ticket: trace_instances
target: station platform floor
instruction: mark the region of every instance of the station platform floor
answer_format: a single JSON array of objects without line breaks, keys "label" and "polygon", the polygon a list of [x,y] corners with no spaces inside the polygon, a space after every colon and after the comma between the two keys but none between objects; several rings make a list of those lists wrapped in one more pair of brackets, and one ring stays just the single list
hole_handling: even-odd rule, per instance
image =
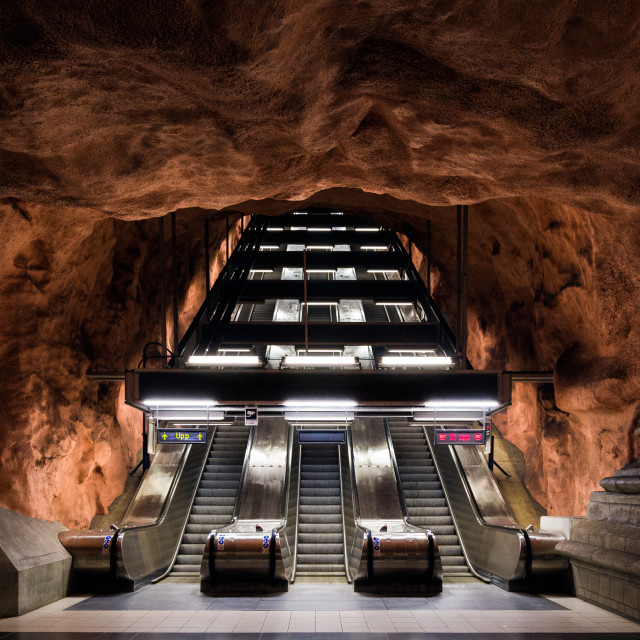
[{"label": "station platform floor", "polygon": [[468,638],[476,640],[566,640],[573,639],[640,640],[640,625],[571,596],[509,593],[494,586],[477,583],[445,584],[444,593],[431,597],[383,596],[355,593],[348,584],[304,583],[293,585],[288,593],[237,597],[211,597],[199,593],[199,584],[162,582],[127,594],[68,597],[22,616],[0,620],[0,640],[163,640],[176,637],[180,640],[273,640],[284,637],[289,640],[460,640]]}]

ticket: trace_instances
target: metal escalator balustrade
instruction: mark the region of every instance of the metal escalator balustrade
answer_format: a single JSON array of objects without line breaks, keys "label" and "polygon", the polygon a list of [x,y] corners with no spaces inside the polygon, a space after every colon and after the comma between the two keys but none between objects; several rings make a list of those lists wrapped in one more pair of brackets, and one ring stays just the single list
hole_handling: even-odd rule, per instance
[{"label": "metal escalator balustrade", "polygon": [[345,576],[343,532],[340,479],[340,466],[337,445],[314,445],[302,446],[301,464],[297,559],[297,576]]},{"label": "metal escalator balustrade", "polygon": [[181,543],[171,577],[192,577],[199,578],[200,567],[207,537],[212,530],[231,523],[238,495],[243,465],[250,431],[250,427],[242,425],[222,425],[217,427],[216,431]]},{"label": "metal escalator balustrade", "polygon": [[394,448],[409,521],[413,525],[430,530],[437,538],[443,570],[443,578],[474,577],[467,565],[441,483],[432,459],[422,427],[403,423],[390,422],[389,426]]}]

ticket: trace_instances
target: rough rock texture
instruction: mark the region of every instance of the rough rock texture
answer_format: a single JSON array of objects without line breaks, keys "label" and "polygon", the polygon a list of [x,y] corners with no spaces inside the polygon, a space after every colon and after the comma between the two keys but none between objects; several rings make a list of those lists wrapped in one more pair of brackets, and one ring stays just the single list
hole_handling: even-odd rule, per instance
[{"label": "rough rock texture", "polygon": [[[6,371],[1,389],[0,504],[29,515],[58,520],[71,527],[85,525],[121,491],[139,445],[140,417],[122,407],[120,387],[103,387],[82,377],[88,368],[119,369],[136,364],[145,341],[158,338],[158,264],[155,221],[143,220],[179,210],[181,328],[202,300],[201,219],[218,211],[278,213],[307,202],[348,208],[396,226],[424,251],[424,219],[433,219],[434,291],[439,305],[453,313],[454,250],[454,202],[478,203],[471,209],[469,357],[476,368],[555,369],[556,391],[519,385],[501,431],[524,452],[531,494],[552,513],[582,513],[597,481],[639,454],[637,327],[640,104],[638,75],[640,8],[636,2],[545,0],[511,4],[462,0],[407,1],[206,3],[201,0],[132,3],[71,0],[63,5],[28,0],[0,5],[0,290],[0,349]],[[212,232],[213,247],[220,249],[222,222]],[[210,269],[216,273],[224,259],[219,251]]]},{"label": "rough rock texture", "polygon": [[131,3],[124,0],[71,0],[62,4],[27,0],[3,3],[0,13],[0,174],[4,195],[57,205],[91,207],[123,217],[144,217],[192,206],[219,208],[248,198],[303,198],[325,187],[354,187],[436,205],[516,195],[532,195],[599,210],[629,210],[640,203],[638,155],[640,103],[637,64],[639,50],[640,8],[634,0],[605,3],[595,0],[538,0],[522,3],[462,0],[357,1],[252,0],[243,2],[188,0]]},{"label": "rough rock texture", "polygon": [[[128,471],[134,466],[141,443],[141,413],[124,405],[124,384],[102,385],[85,377],[88,370],[119,371],[138,365],[145,342],[159,339],[158,237],[156,221],[126,223],[86,210],[58,210],[11,201],[0,204],[0,243],[4,248],[0,257],[0,355],[5,373],[0,391],[3,410],[0,425],[0,506],[46,520],[58,520],[67,526],[87,526],[95,513],[106,513],[106,507],[122,492]],[[193,279],[196,267],[203,271],[202,251],[194,249],[193,243],[201,243],[201,224],[184,215],[178,231],[180,254],[188,257],[181,263],[180,306],[188,309],[191,299],[203,300],[205,278]],[[224,222],[212,224],[213,247],[221,246]],[[190,319],[189,313],[180,316],[180,332],[184,331]],[[215,276],[220,267],[221,255],[211,265]],[[171,337],[171,319],[166,323]]]}]

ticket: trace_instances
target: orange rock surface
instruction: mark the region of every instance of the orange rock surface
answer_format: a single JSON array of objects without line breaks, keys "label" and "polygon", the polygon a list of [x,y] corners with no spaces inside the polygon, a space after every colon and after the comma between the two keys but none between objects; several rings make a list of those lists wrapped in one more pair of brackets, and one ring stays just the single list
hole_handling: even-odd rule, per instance
[{"label": "orange rock surface", "polygon": [[[206,3],[198,0],[132,5],[123,1],[46,3],[27,0],[0,7],[0,347],[4,368],[0,425],[0,505],[25,513],[83,527],[119,493],[140,445],[140,416],[122,406],[122,390],[85,379],[86,370],[134,367],[145,342],[159,338],[157,224],[152,218],[179,211],[181,329],[185,327],[203,297],[201,231],[205,215],[217,219],[211,234],[215,249],[222,240],[224,211],[279,213],[309,203],[348,208],[397,227],[424,251],[424,219],[433,220],[434,296],[445,312],[455,311],[454,203],[470,203],[469,315],[470,359],[476,368],[554,370],[556,391],[516,385],[513,405],[499,427],[525,453],[529,490],[552,513],[582,513],[598,479],[639,455],[638,295],[640,103],[638,78],[640,7],[634,2],[547,0],[510,4],[464,0],[407,1]],[[225,258],[218,252],[211,270],[214,276]]]}]

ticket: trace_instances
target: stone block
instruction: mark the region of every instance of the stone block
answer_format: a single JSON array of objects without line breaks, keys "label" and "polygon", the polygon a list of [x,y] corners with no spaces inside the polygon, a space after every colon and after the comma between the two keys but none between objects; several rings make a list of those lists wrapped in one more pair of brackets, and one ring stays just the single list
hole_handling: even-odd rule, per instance
[{"label": "stone block", "polygon": [[622,602],[624,597],[624,583],[619,579],[613,578],[610,582],[610,589],[609,593],[612,600],[618,602]]},{"label": "stone block", "polygon": [[0,617],[5,617],[21,615],[66,596],[68,590],[71,567],[71,557],[58,540],[58,532],[65,529],[62,525],[22,515],[0,507]]},{"label": "stone block", "polygon": [[640,607],[639,592],[638,587],[634,585],[629,583],[624,583],[624,594],[623,605],[637,609]]}]

